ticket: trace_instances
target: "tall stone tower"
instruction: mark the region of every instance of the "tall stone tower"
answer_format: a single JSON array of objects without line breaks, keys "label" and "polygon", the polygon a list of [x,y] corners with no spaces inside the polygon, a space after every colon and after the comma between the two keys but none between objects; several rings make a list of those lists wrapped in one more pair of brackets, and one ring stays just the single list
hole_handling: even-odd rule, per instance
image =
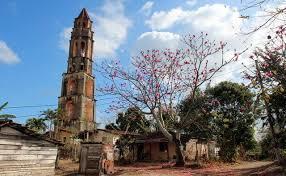
[{"label": "tall stone tower", "polygon": [[63,74],[62,83],[61,95],[59,98],[59,108],[62,109],[65,115],[60,124],[59,131],[58,131],[60,140],[66,141],[70,135],[64,135],[63,131],[67,132],[80,133],[80,132],[94,130],[95,128],[95,117],[94,84],[94,78],[92,74],[92,65],[93,43],[94,43],[93,39],[92,22],[88,15],[87,11],[84,8],[79,15],[74,21],[74,26],[72,31],[71,36],[69,51],[67,71]]}]

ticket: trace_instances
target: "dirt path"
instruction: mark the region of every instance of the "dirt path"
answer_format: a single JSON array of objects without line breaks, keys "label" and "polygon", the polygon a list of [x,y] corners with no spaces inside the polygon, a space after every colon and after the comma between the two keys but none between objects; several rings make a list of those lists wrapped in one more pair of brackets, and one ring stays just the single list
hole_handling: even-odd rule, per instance
[{"label": "dirt path", "polygon": [[274,175],[279,175],[283,176],[284,175],[277,172],[282,172],[280,168],[276,166],[270,161],[256,161],[254,162],[242,162],[237,164],[231,165],[211,165],[205,168],[201,169],[179,168],[168,168],[162,169],[162,164],[136,164],[132,166],[126,167],[117,167],[116,169],[117,173],[114,175],[121,176],[184,176],[199,175],[197,176],[204,175],[202,176],[211,175],[227,176],[234,175]]},{"label": "dirt path", "polygon": [[[114,176],[206,176],[210,175],[223,176],[234,176],[238,175],[249,176],[249,175],[256,176],[286,176],[286,173],[283,174],[282,168],[277,166],[271,161],[253,161],[251,162],[242,162],[231,165],[231,164],[225,165],[227,164],[218,164],[220,163],[206,165],[206,167],[201,169],[181,168],[166,168],[167,164],[157,163],[136,163],[132,165],[128,166],[121,167],[116,167]],[[57,170],[56,173],[57,176],[70,176],[77,175],[78,167],[78,163],[74,163],[69,160],[60,160],[60,169]]]},{"label": "dirt path", "polygon": [[79,163],[72,162],[71,160],[60,160],[59,163],[59,167],[60,168],[56,169],[56,174],[54,175],[59,176],[64,176],[73,175],[77,175],[78,169],[79,167]]}]

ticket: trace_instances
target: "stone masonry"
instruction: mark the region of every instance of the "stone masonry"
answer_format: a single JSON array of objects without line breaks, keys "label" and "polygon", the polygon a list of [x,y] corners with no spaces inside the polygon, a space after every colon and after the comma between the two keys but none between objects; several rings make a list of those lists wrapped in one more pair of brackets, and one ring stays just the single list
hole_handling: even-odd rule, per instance
[{"label": "stone masonry", "polygon": [[[66,141],[67,139],[62,139],[63,137],[62,132],[66,134],[67,131],[74,134],[95,129],[95,112],[94,89],[94,77],[92,74],[92,67],[93,59],[92,61],[93,45],[94,42],[93,39],[92,22],[88,15],[87,11],[83,9],[78,17],[74,21],[74,26],[71,35],[68,60],[68,64],[66,73],[63,73],[61,95],[59,98],[59,108],[62,109],[65,114],[64,119],[60,119],[57,138],[62,141]],[[63,135],[67,138],[69,136]]]}]

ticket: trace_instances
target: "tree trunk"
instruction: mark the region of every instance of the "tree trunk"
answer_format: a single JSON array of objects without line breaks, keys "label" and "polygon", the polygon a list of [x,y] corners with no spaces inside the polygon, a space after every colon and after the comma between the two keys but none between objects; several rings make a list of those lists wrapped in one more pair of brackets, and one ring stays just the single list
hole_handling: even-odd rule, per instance
[{"label": "tree trunk", "polygon": [[161,131],[166,138],[170,141],[173,141],[173,137],[171,133],[165,128],[165,125],[164,127],[156,113],[153,111],[152,110],[152,114],[155,119],[160,131]]},{"label": "tree trunk", "polygon": [[158,125],[159,129],[163,134],[170,142],[174,142],[176,147],[176,166],[184,166],[184,160],[182,152],[180,147],[181,147],[180,135],[178,134],[177,136],[175,132],[170,132],[165,128],[156,114],[157,113],[152,112],[153,116],[155,119]]},{"label": "tree trunk", "polygon": [[181,148],[181,142],[179,140],[175,139],[174,141],[176,146],[176,162],[175,166],[179,166],[181,167],[185,165],[184,158],[183,160],[183,156],[180,146]]},{"label": "tree trunk", "polygon": [[182,144],[181,143],[179,135],[180,134],[176,135],[176,133],[172,133],[173,139],[174,144],[175,142],[176,150],[176,162],[175,166],[180,167],[184,166],[185,164],[183,156],[181,149]]},{"label": "tree trunk", "polygon": [[49,130],[49,137],[52,138],[52,134],[51,130],[52,126],[52,121],[50,119]]},{"label": "tree trunk", "polygon": [[258,73],[258,81],[259,81],[262,93],[262,98],[263,98],[266,111],[267,116],[267,120],[268,120],[271,132],[274,142],[274,150],[275,156],[278,161],[280,164],[283,163],[283,159],[281,150],[280,149],[278,138],[276,133],[274,129],[275,124],[275,120],[271,112],[271,110],[269,106],[269,104],[266,98],[265,97],[266,94],[262,80],[262,77],[260,72],[260,68],[257,60],[255,60],[256,68],[256,69]]}]

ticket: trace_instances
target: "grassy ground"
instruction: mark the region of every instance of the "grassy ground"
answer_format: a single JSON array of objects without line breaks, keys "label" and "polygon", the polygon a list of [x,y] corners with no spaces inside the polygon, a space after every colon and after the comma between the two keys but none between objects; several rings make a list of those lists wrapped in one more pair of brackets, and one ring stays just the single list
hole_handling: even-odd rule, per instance
[{"label": "grassy ground", "polygon": [[[125,166],[119,166],[115,168],[115,172],[114,176],[187,176],[196,175],[200,176],[215,175],[222,176],[241,175],[246,176],[250,175],[255,176],[282,176],[286,175],[282,168],[271,161],[255,161],[247,162],[243,161],[238,163],[232,164],[228,164],[216,163],[208,164],[203,168],[198,169],[184,168],[180,168],[168,167],[169,165],[165,163],[136,163],[131,165]],[[76,175],[78,168],[78,163],[72,163],[71,161],[65,160],[66,161],[60,160],[60,169],[57,170],[56,175]]]}]

